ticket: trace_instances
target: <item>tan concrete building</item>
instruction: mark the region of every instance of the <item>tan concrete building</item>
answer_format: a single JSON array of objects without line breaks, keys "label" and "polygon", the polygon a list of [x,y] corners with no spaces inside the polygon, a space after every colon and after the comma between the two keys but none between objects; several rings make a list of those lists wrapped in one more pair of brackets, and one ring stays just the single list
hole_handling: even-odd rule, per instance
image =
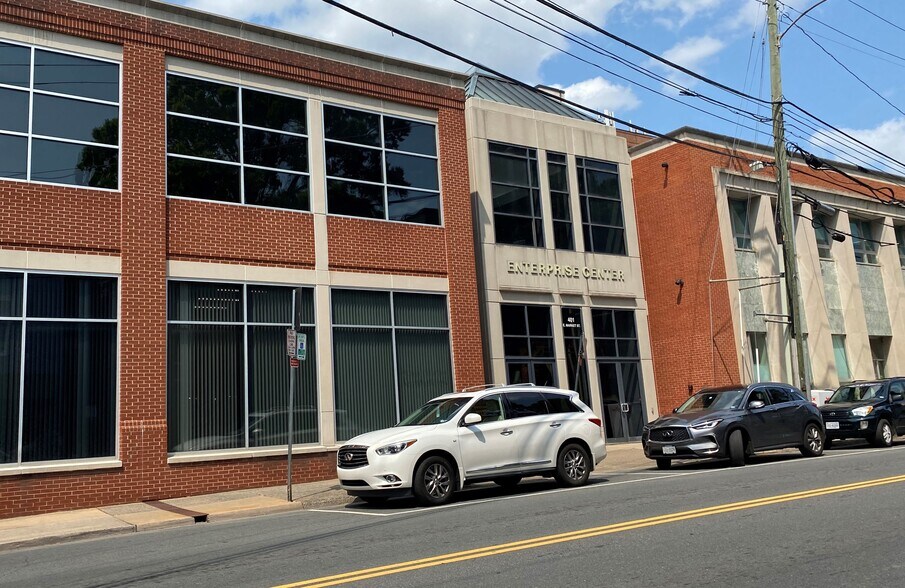
[{"label": "tan concrete building", "polygon": [[475,211],[478,271],[487,380],[494,383],[554,385],[577,390],[588,405],[604,417],[607,437],[614,440],[638,438],[644,424],[656,416],[656,395],[637,233],[630,162],[625,139],[617,137],[614,127],[591,120],[557,101],[553,88],[549,97],[489,76],[474,75],[467,88],[466,119],[471,180]]}]

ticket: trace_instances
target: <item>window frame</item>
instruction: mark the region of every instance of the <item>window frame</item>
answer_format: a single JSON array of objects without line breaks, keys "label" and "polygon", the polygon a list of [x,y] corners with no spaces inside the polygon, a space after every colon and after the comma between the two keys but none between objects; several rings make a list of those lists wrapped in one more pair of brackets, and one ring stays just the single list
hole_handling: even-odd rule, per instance
[{"label": "window frame", "polygon": [[850,225],[852,246],[856,264],[873,265],[877,265],[878,261],[879,245],[874,238],[873,220],[857,217],[850,217],[849,221]]},{"label": "window frame", "polygon": [[[753,237],[751,211],[750,203],[752,198],[741,198],[729,197],[730,228],[732,232],[734,247],[737,251],[754,251],[753,246]],[[742,234],[739,232],[734,221],[735,217],[733,207],[743,205],[745,210],[744,218],[745,230]]]},{"label": "window frame", "polygon": [[833,260],[832,251],[833,242],[831,229],[826,223],[832,223],[832,218],[815,211],[813,214],[812,227],[814,228],[816,245],[819,260]]},{"label": "window frame", "polygon": [[[409,225],[445,228],[444,194],[442,170],[440,156],[440,128],[438,120],[420,119],[413,116],[366,108],[357,105],[334,102],[322,101],[320,105],[321,143],[324,164],[322,170],[324,194],[328,216],[397,223],[404,225]],[[388,182],[386,153],[397,153],[402,155],[435,160],[438,184],[437,191],[439,223],[438,224],[389,219],[389,189],[411,190],[426,193],[433,193],[433,190],[395,185]],[[383,182],[378,182],[329,176],[326,169],[326,147],[328,142],[358,148],[366,148],[380,151],[383,178]],[[376,218],[329,212],[328,182],[331,180],[383,187],[384,218]],[[374,146],[327,138],[326,133],[326,118],[325,111],[327,107],[341,108],[379,116],[380,122],[380,146]],[[432,156],[418,153],[386,148],[384,117],[399,119],[433,126],[436,155]]]},{"label": "window frame", "polygon": [[[25,87],[0,83],[0,89],[28,92],[28,113],[27,128],[26,132],[5,130],[0,130],[0,136],[12,136],[25,138],[27,143],[25,178],[0,177],[0,181],[7,181],[101,191],[113,193],[122,192],[123,150],[123,61],[81,52],[12,40],[6,37],[0,37],[0,43],[26,48],[29,52],[29,85]],[[116,188],[97,187],[75,184],[32,179],[33,147],[34,139],[74,145],[114,149],[117,154],[117,184]],[[40,95],[116,107],[118,114],[117,145],[97,143],[47,135],[37,135],[33,134],[34,118],[34,97],[36,93]],[[116,65],[118,72],[117,81],[118,89],[116,102],[34,88],[35,75],[35,54],[38,50]]]},{"label": "window frame", "polygon": [[[583,156],[575,156],[576,172],[578,176],[578,192],[583,236],[584,252],[599,255],[610,255],[624,257],[629,255],[626,217],[622,189],[622,175],[619,170],[619,163]],[[587,193],[588,182],[585,173],[588,169],[606,173],[611,173],[616,177],[617,197],[594,195]],[[592,199],[618,203],[621,222],[621,226],[596,223],[592,221],[590,204]],[[602,251],[597,251],[594,247],[593,229],[594,227],[621,231],[623,253]],[[586,161],[613,167],[613,172],[587,166]],[[585,187],[585,193],[580,189],[583,183]]]},{"label": "window frame", "polygon": [[[553,230],[553,244],[555,249],[575,251],[574,219],[572,217],[572,202],[569,178],[569,158],[568,154],[552,151],[545,151],[545,158],[547,178],[548,198],[550,202],[551,218]],[[565,174],[565,191],[554,190],[550,181],[551,175],[550,171],[552,166],[561,167]],[[553,204],[554,196],[565,197],[566,203],[567,218],[557,218]],[[558,242],[557,226],[568,226],[569,246],[561,246]],[[557,158],[561,157],[563,161],[550,161],[551,154]]]},{"label": "window frame", "polygon": [[901,224],[895,226],[894,233],[896,238],[897,248],[899,256],[900,266],[905,270],[905,225]]},{"label": "window frame", "polygon": [[[100,272],[71,272],[56,270],[29,269],[0,267],[2,273],[22,274],[22,306],[19,316],[0,316],[0,322],[17,322],[21,324],[20,343],[17,436],[17,461],[0,465],[0,477],[5,473],[22,473],[48,471],[89,469],[97,466],[104,467],[116,467],[121,465],[120,459],[121,437],[120,433],[121,409],[122,285],[121,275],[112,273]],[[114,425],[113,455],[83,458],[22,462],[23,453],[26,351],[27,322],[82,323],[116,324],[115,342]],[[29,275],[41,275],[114,279],[116,296],[115,319],[106,319],[29,317],[27,312],[28,306],[28,279]]]},{"label": "window frame", "polygon": [[[507,385],[514,385],[515,383],[509,381],[509,366],[515,364],[519,365],[523,364],[527,365],[529,372],[529,382],[520,382],[519,385],[525,385],[536,380],[536,364],[550,365],[553,380],[552,387],[557,387],[559,379],[556,350],[556,337],[553,319],[553,305],[515,303],[509,302],[500,302],[500,329],[503,340],[503,359],[506,371]],[[526,334],[506,334],[502,315],[504,306],[519,307],[522,311],[522,316]],[[550,335],[532,335],[530,326],[531,322],[527,312],[530,307],[546,309]],[[526,339],[528,355],[510,355],[506,353],[506,338]],[[547,356],[534,356],[531,352],[533,339],[549,340],[551,354]]]},{"label": "window frame", "polygon": [[[540,171],[538,148],[497,141],[487,140],[488,166],[488,177],[490,182],[491,214],[493,219],[494,239],[495,244],[523,247],[546,248],[544,229],[543,206],[541,200]],[[531,177],[530,168],[526,167],[528,171],[527,185],[521,185],[498,181],[494,181],[492,159],[494,155],[523,159],[529,167],[533,163],[535,185],[531,185]],[[497,211],[493,190],[494,185],[506,186],[528,190],[531,211],[529,215]],[[497,240],[497,226],[498,216],[506,217],[515,217],[521,219],[530,219],[532,243],[513,243]],[[523,150],[526,155],[517,155],[500,151],[494,151],[494,144],[507,148]]]},{"label": "window frame", "polygon": [[[851,368],[847,352],[846,341],[846,334],[832,334],[831,339],[834,355],[834,364],[840,384],[853,381],[852,377]],[[842,359],[845,361],[846,377],[842,378],[839,372],[838,360],[839,356],[838,351],[841,350]],[[837,342],[841,344],[837,348]]]},{"label": "window frame", "polygon": [[[168,105],[164,105],[164,115],[167,120],[171,116],[202,122],[225,125],[238,129],[237,149],[239,161],[235,162],[180,154],[171,154],[167,145],[164,165],[166,169],[170,157],[191,161],[233,166],[239,168],[239,202],[175,195],[169,193],[170,182],[168,168],[166,172],[166,198],[199,202],[204,202],[236,206],[244,206],[268,210],[275,210],[299,213],[313,213],[312,180],[311,99],[307,96],[236,81],[229,81],[168,68],[165,74],[165,97],[168,90],[168,81],[171,76],[181,77],[199,81],[235,87],[237,92],[237,122],[169,111]],[[307,144],[307,172],[302,172],[244,163],[244,129],[291,136],[305,139]],[[246,203],[245,190],[245,168],[269,172],[284,173],[307,177],[309,186],[308,209],[299,209]],[[303,101],[305,105],[305,122],[307,134],[302,134],[251,125],[247,125],[243,122],[242,95],[245,89],[257,92]],[[165,138],[168,145],[170,123],[166,122]]]}]

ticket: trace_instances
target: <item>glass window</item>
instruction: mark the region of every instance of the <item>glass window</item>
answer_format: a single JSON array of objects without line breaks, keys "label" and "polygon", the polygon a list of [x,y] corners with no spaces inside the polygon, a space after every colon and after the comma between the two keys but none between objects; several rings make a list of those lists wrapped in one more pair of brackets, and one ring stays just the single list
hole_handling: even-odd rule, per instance
[{"label": "glass window", "polygon": [[501,394],[495,394],[477,400],[468,410],[469,413],[476,413],[482,417],[482,422],[490,422],[503,420],[507,417],[504,411],[504,406]]},{"label": "glass window", "polygon": [[[293,287],[178,281],[170,281],[168,287],[168,356],[167,360],[168,446],[170,452],[200,451],[283,445],[287,443],[290,370],[286,356],[286,331],[292,324]],[[319,439],[316,366],[317,347],[315,339],[313,289],[305,288],[297,302],[301,324],[297,331],[307,335],[308,360],[300,362],[293,392],[293,444],[316,443]]]},{"label": "glass window", "polygon": [[874,371],[874,376],[879,379],[886,378],[886,366],[889,348],[890,338],[886,337],[870,337],[869,341]]},{"label": "glass window", "polygon": [[581,205],[582,223],[585,250],[589,252],[619,255],[626,255],[625,233],[618,170],[615,164],[584,158],[576,158],[578,177],[578,187]]},{"label": "glass window", "polygon": [[299,210],[310,210],[310,187],[307,127],[307,102],[302,99],[221,83],[170,74],[167,78],[167,195]]},{"label": "glass window", "polygon": [[640,353],[635,326],[634,312],[630,310],[604,309],[592,309],[592,320],[595,348],[598,358],[627,358],[636,359],[640,357]]},{"label": "glass window", "polygon": [[568,169],[565,155],[548,151],[547,156],[547,167],[554,232],[554,241],[556,249],[574,250],[574,242],[568,180]]},{"label": "glass window", "polygon": [[587,356],[585,334],[583,326],[581,309],[576,307],[562,307],[562,329],[566,352],[566,364],[569,389],[574,390],[579,393],[580,399],[588,405],[590,402],[590,394],[586,360]]},{"label": "glass window", "polygon": [[752,379],[756,382],[768,381],[771,380],[768,352],[766,340],[766,333],[758,332],[748,332],[749,357],[752,373]]},{"label": "glass window", "polygon": [[898,253],[899,253],[900,263],[903,268],[905,268],[905,225],[896,226],[895,231]]},{"label": "glass window", "polygon": [[570,400],[570,398],[562,394],[548,393],[542,393],[547,403],[550,414],[577,412],[581,412],[581,409]]},{"label": "glass window", "polygon": [[489,142],[490,160],[491,187],[494,215],[495,239],[497,243],[502,243],[543,247],[544,243],[542,215],[537,166],[537,154],[535,149],[507,145]]},{"label": "glass window", "polygon": [[413,412],[432,398],[452,391],[453,385],[447,302],[445,295],[361,290],[333,289],[331,293],[332,303],[336,421],[337,440],[346,440],[365,432],[391,426]]},{"label": "glass window", "polygon": [[845,345],[845,335],[832,335],[832,342],[837,374],[840,382],[852,381]]},{"label": "glass window", "polygon": [[795,399],[789,390],[781,388],[768,388],[768,394],[772,405],[773,404],[778,404],[782,403],[793,402]]},{"label": "glass window", "polygon": [[117,355],[117,282],[116,278],[5,272],[0,274],[0,464],[110,457],[115,456]]},{"label": "glass window", "polygon": [[543,395],[535,392],[509,392],[505,394],[508,407],[507,413],[509,418],[517,418],[544,415],[550,413]]},{"label": "glass window", "polygon": [[871,222],[866,220],[852,218],[850,221],[853,248],[856,262],[860,263],[877,264],[877,255],[878,243],[873,238],[873,232]]},{"label": "glass window", "polygon": [[114,190],[119,187],[119,65],[111,62],[0,42],[0,83],[13,87],[0,88],[0,177]]},{"label": "glass window", "polygon": [[729,199],[730,215],[735,245],[737,249],[752,250],[751,227],[751,218],[749,212],[749,204],[750,200]]},{"label": "glass window", "polygon": [[440,199],[439,172],[436,145],[436,125],[408,120],[331,105],[324,105],[325,147],[325,165],[328,189],[328,213],[334,214],[435,225],[440,225]]},{"label": "glass window", "polygon": [[832,259],[831,251],[832,241],[832,236],[829,229],[832,221],[829,217],[815,213],[812,223],[815,232],[818,254],[820,259]]},{"label": "glass window", "polygon": [[502,321],[505,359],[507,367],[508,384],[531,383],[539,385],[556,385],[555,358],[550,307],[544,306],[500,304]]}]

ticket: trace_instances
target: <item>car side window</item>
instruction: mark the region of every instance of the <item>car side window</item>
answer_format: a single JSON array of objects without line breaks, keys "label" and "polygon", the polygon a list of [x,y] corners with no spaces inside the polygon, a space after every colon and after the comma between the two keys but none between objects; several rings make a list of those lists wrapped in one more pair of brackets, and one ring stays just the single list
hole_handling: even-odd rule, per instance
[{"label": "car side window", "polygon": [[896,381],[891,383],[889,388],[890,394],[895,393],[901,394],[905,395],[905,382],[900,381]]},{"label": "car side window", "polygon": [[511,418],[518,418],[548,414],[549,410],[547,406],[544,398],[540,393],[532,392],[513,392],[505,394],[508,404],[508,413]]},{"label": "car side window", "polygon": [[581,409],[572,402],[569,397],[562,394],[550,393],[542,393],[551,414],[577,412],[581,412]]},{"label": "car side window", "polygon": [[793,398],[788,391],[782,388],[774,387],[768,388],[768,395],[772,404],[778,404],[792,402]]},{"label": "car side window", "polygon": [[505,416],[501,394],[496,394],[488,396],[476,401],[468,411],[470,413],[478,413],[482,418],[482,422],[488,422],[504,420]]},{"label": "car side window", "polygon": [[770,401],[767,393],[765,389],[754,389],[750,394],[748,399],[747,404],[749,404],[754,401],[760,401],[764,403],[764,405],[769,405]]}]

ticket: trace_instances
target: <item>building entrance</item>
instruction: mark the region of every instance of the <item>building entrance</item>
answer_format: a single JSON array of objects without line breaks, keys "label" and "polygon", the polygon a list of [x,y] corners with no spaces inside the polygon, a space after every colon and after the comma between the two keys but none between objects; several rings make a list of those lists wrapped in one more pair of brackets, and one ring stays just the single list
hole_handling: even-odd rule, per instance
[{"label": "building entrance", "polygon": [[602,407],[607,440],[632,440],[640,438],[645,419],[642,398],[639,361],[598,361]]}]

